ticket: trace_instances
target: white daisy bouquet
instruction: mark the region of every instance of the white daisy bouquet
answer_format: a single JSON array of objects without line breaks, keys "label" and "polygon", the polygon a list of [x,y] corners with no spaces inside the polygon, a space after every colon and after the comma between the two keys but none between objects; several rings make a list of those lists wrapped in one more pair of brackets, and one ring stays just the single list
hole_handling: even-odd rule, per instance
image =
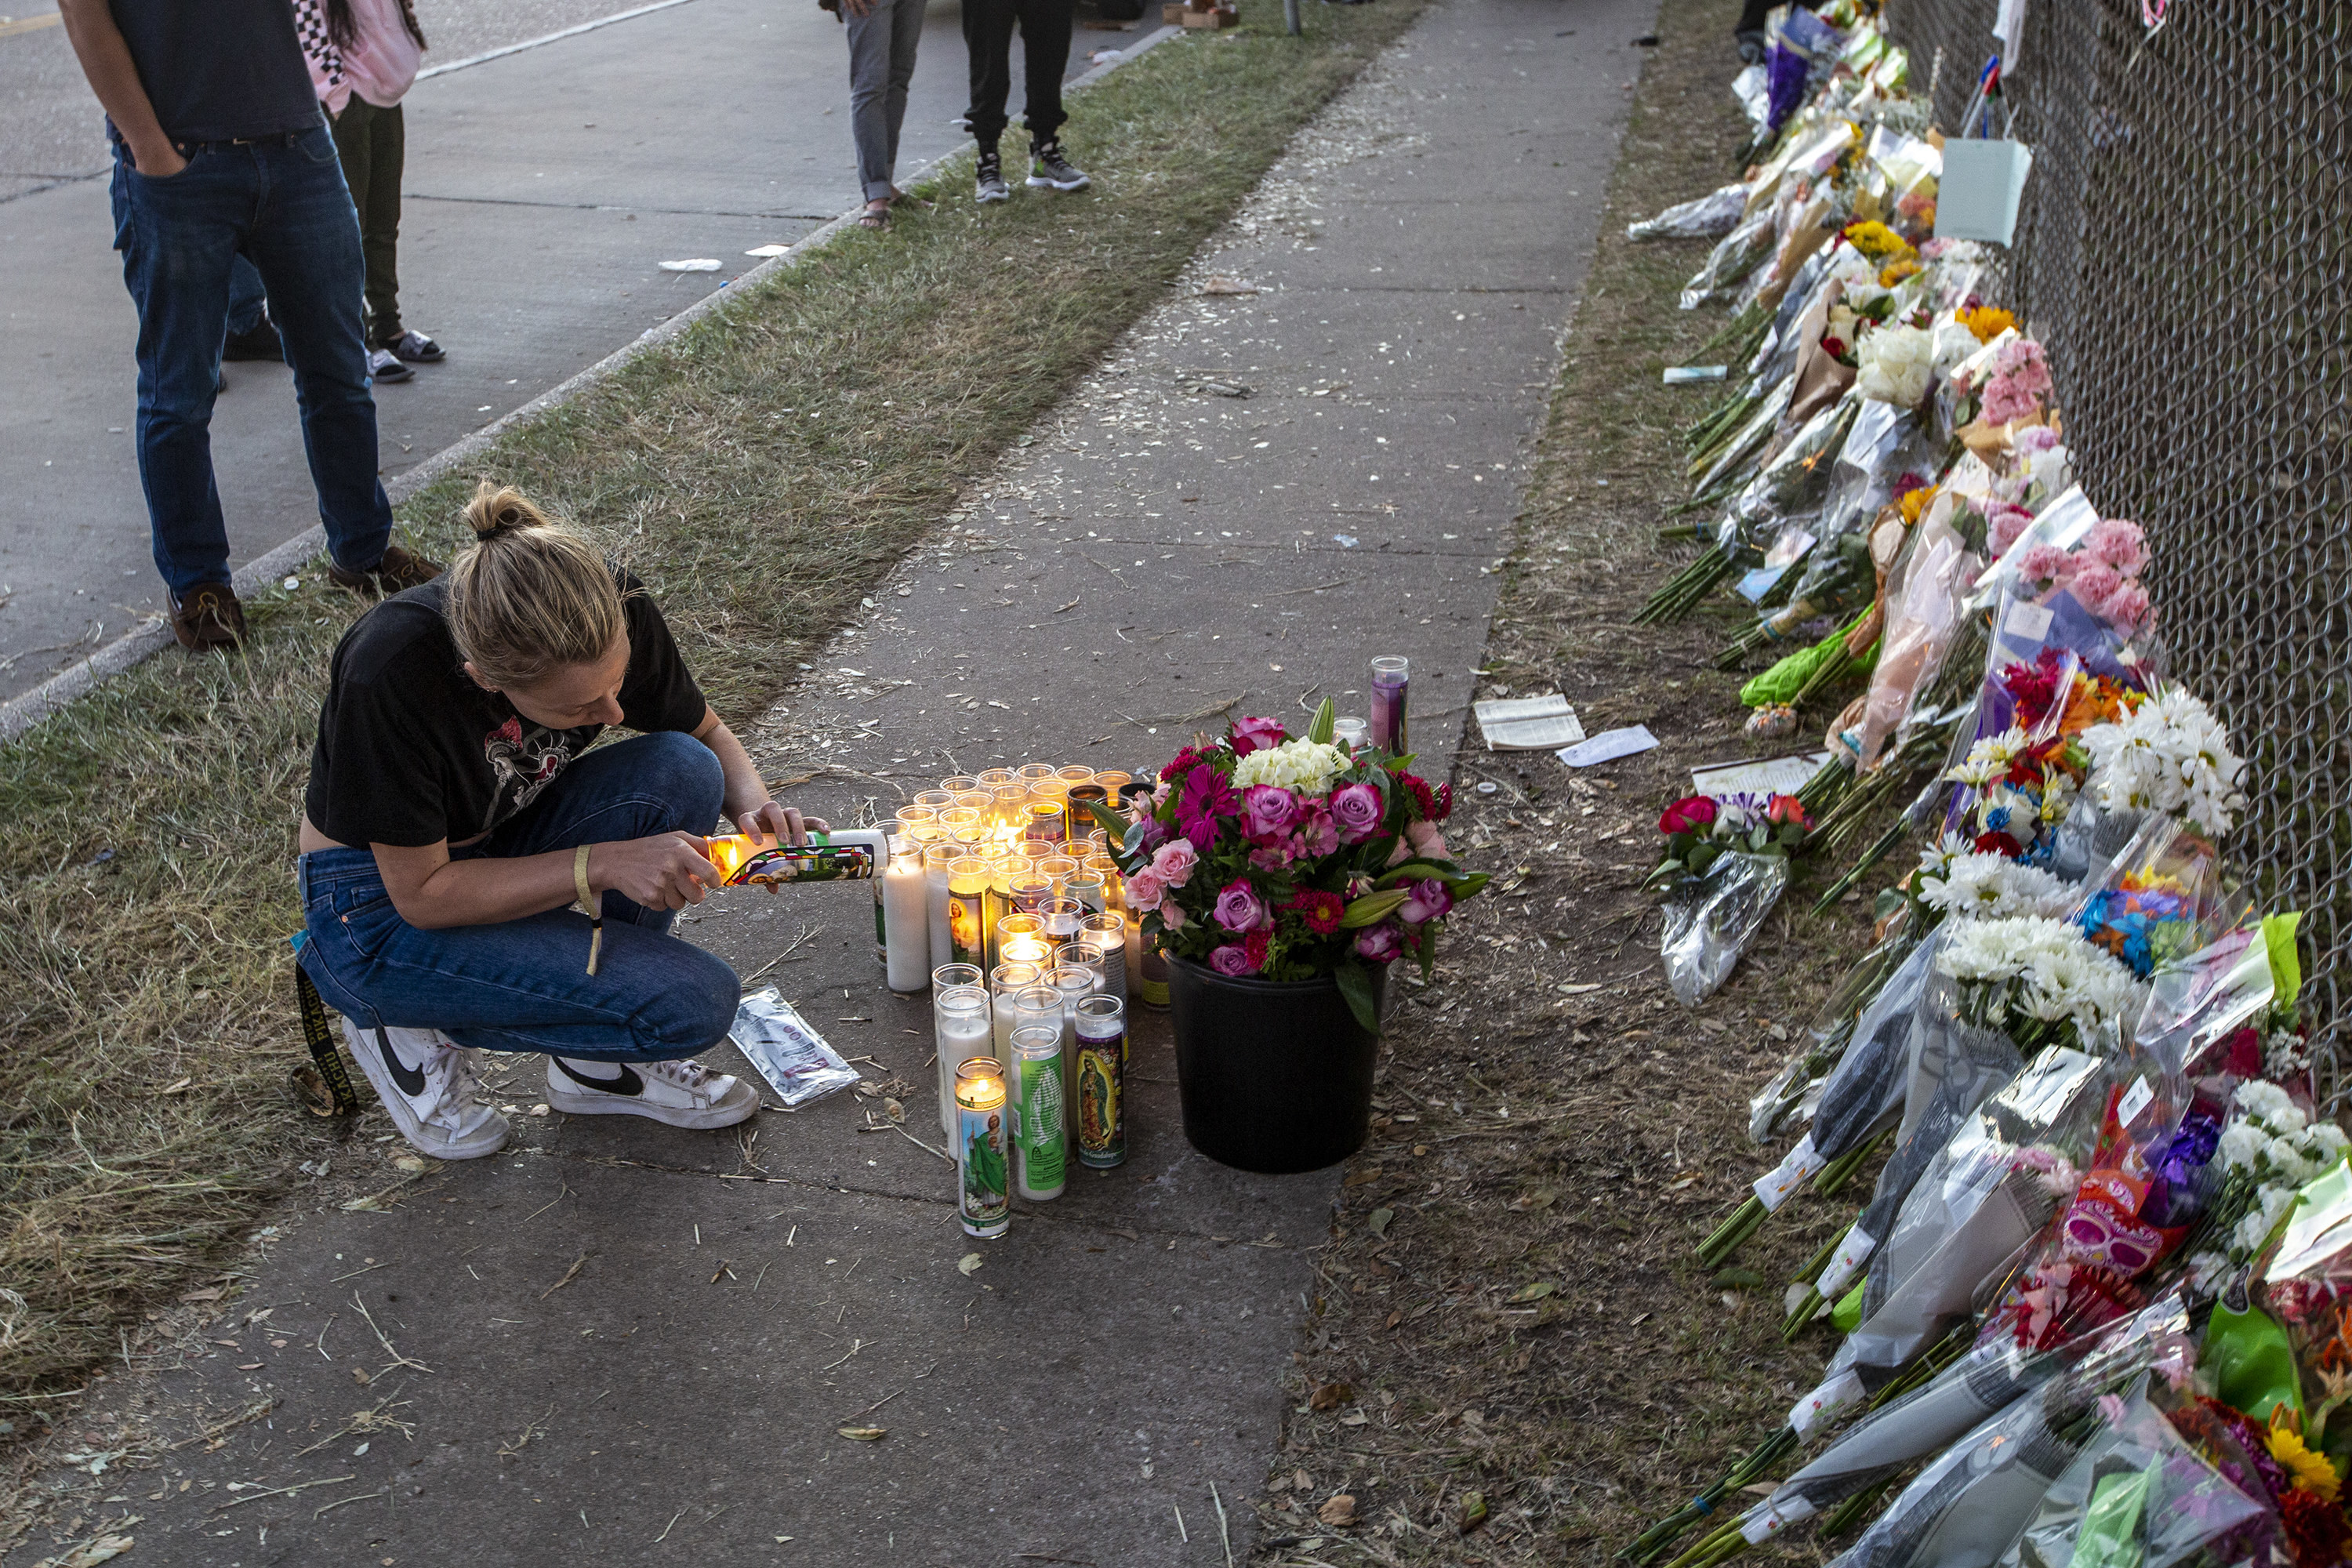
[{"label": "white daisy bouquet", "polygon": [[2209,836],[2226,835],[2247,803],[2242,789],[2246,765],[2231,749],[2227,730],[2200,699],[2181,688],[2158,692],[2116,721],[2094,725],[2084,731],[2081,741],[2093,763],[2091,787],[2099,805],[2108,811],[2155,810],[2183,817]]},{"label": "white daisy bouquet", "polygon": [[1939,971],[1958,982],[1958,1016],[1971,1024],[2001,1031],[2025,1051],[2068,1041],[2069,1033],[2088,1050],[2112,1050],[2121,1043],[2126,1021],[2137,1016],[2146,1000],[2146,989],[2123,963],[2090,943],[2077,928],[2063,921],[2038,914],[1966,921],[1954,929],[1937,959]]},{"label": "white daisy bouquet", "polygon": [[2018,862],[1997,851],[1980,851],[1958,835],[1948,834],[1936,845],[1923,850],[1912,882],[1917,900],[1945,918],[1999,920],[2032,915],[2060,921],[2073,916],[2081,902],[2082,890],[2042,868]]}]

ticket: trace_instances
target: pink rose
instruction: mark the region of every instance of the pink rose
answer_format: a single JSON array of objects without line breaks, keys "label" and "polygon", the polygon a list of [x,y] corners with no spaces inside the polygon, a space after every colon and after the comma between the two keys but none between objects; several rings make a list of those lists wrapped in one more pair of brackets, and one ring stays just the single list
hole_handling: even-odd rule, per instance
[{"label": "pink rose", "polygon": [[1405,838],[1415,857],[1426,859],[1442,860],[1450,859],[1450,851],[1441,831],[1434,823],[1423,820],[1409,824],[1405,831]]},{"label": "pink rose", "polygon": [[2011,443],[2013,452],[2030,456],[2058,448],[2062,438],[2057,431],[2045,426],[2032,427],[2018,433]]},{"label": "pink rose", "polygon": [[1166,888],[1172,889],[1186,886],[1197,863],[1197,854],[1192,842],[1181,837],[1171,840],[1155,851],[1150,869]]},{"label": "pink rose", "polygon": [[1139,910],[1149,910],[1160,905],[1166,900],[1166,890],[1163,879],[1153,868],[1148,867],[1128,875],[1125,883],[1125,895],[1130,906]]},{"label": "pink rose", "polygon": [[1230,977],[1243,977],[1255,973],[1256,965],[1252,963],[1244,948],[1239,944],[1225,944],[1213,949],[1209,955],[1209,966],[1218,973]]},{"label": "pink rose", "polygon": [[1158,910],[1165,929],[1171,932],[1184,930],[1190,921],[1184,910],[1171,898],[1160,902]]},{"label": "pink rose", "polygon": [[1359,933],[1354,943],[1354,951],[1360,956],[1374,963],[1385,964],[1395,960],[1402,951],[1402,938],[1394,925],[1383,923],[1364,929]]},{"label": "pink rose", "polygon": [[1286,739],[1286,732],[1278,720],[1264,717],[1244,717],[1233,723],[1229,738],[1235,755],[1246,755],[1259,750],[1269,749],[1280,744]]},{"label": "pink rose", "polygon": [[1265,901],[1248,881],[1237,878],[1219,891],[1213,906],[1213,917],[1223,929],[1238,933],[1244,933],[1272,923],[1272,916]]},{"label": "pink rose", "polygon": [[1254,785],[1244,791],[1244,805],[1247,835],[1256,837],[1270,837],[1290,827],[1298,816],[1298,801],[1291,791],[1277,786]]},{"label": "pink rose", "polygon": [[1344,785],[1330,795],[1329,810],[1341,842],[1351,844],[1370,836],[1379,828],[1383,814],[1383,804],[1380,791],[1369,783],[1356,783]]},{"label": "pink rose", "polygon": [[1453,907],[1453,897],[1444,882],[1436,879],[1426,879],[1412,885],[1406,900],[1398,911],[1400,919],[1408,926],[1419,926],[1446,914]]}]

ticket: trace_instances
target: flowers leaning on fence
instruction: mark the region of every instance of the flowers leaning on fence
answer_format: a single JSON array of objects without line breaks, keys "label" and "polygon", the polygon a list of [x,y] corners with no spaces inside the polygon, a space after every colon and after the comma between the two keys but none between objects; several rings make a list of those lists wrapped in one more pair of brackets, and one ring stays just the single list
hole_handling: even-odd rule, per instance
[{"label": "flowers leaning on fence", "polygon": [[1409,771],[1412,758],[1333,743],[1333,710],[1327,700],[1304,737],[1293,738],[1272,718],[1243,718],[1216,742],[1187,748],[1161,771],[1157,787],[1131,803],[1125,816],[1097,808],[1099,822],[1113,832],[1129,907],[1140,913],[1144,936],[1173,958],[1202,963],[1222,975],[1292,982],[1334,977],[1365,1027],[1378,1028],[1374,1005],[1376,971],[1402,957],[1433,965],[1437,931],[1456,902],[1483,889],[1487,875],[1463,872],[1453,859],[1440,826],[1452,810],[1449,786],[1434,788]]},{"label": "flowers leaning on fence", "polygon": [[2078,1043],[2094,1051],[2116,1047],[2127,1020],[2137,1016],[2147,992],[2124,963],[2092,943],[2078,928],[2063,921],[2033,915],[1969,921],[1956,930],[1937,962],[1942,972],[1958,982],[1959,1016],[1971,1025],[2000,1030],[2027,1051],[2045,1045]]}]

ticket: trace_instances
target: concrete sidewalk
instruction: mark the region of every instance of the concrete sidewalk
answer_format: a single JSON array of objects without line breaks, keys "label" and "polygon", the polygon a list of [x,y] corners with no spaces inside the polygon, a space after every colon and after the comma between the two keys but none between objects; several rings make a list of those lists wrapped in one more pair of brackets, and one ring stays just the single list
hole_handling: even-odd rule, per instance
[{"label": "concrete sidewalk", "polygon": [[[1140,1015],[1129,1163],[1078,1176],[1056,1204],[1020,1205],[1005,1239],[974,1245],[957,1229],[949,1168],[850,1093],[722,1135],[537,1116],[538,1063],[508,1069],[519,1136],[500,1157],[427,1173],[378,1208],[289,1205],[226,1315],[97,1398],[79,1441],[145,1454],[250,1412],[218,1436],[73,1482],[91,1529],[129,1511],[142,1563],[699,1562],[1217,1564],[1249,1551],[1255,1497],[1279,1447],[1283,1394],[1339,1173],[1260,1179],[1204,1163],[1181,1140],[1165,1019]],[[1430,777],[1446,775],[1484,642],[1517,475],[1589,247],[1650,0],[1455,0],[1439,6],[1304,136],[1180,288],[904,566],[792,699],[742,727],[790,799],[843,819],[960,770],[1028,759],[1156,766],[1216,709],[1300,716],[1327,692],[1360,712],[1365,659],[1398,650],[1415,658],[1414,738]],[[681,928],[788,996],[881,1087],[903,1079],[911,1136],[933,1143],[929,1003],[889,994],[872,958],[868,894],[851,886],[722,896]],[[373,1109],[334,1164],[380,1188],[400,1181],[400,1148]],[[1375,1529],[1399,1498],[1362,1475],[1350,1487]],[[1211,275],[1244,279],[1255,295],[1200,295]],[[878,1443],[840,1437],[842,1426],[887,1427]]]},{"label": "concrete sidewalk", "polygon": [[[449,361],[377,391],[383,475],[389,479],[531,399],[759,264],[749,248],[797,240],[857,203],[842,26],[813,3],[684,0],[660,10],[420,80],[404,103],[409,136],[400,260],[404,317],[446,344]],[[133,447],[136,318],[113,250],[101,120],[59,27],[0,38],[0,701],[26,690],[163,608]],[[318,522],[288,371],[279,365],[230,364],[211,434],[236,565]],[[969,98],[960,5],[943,0],[930,8],[902,140],[901,173],[970,144],[953,123]],[[617,0],[539,0],[460,6],[445,31],[441,7],[426,0],[420,14],[442,65],[631,7]],[[1068,74],[1084,73],[1093,49],[1129,47],[1159,27],[1155,20],[1126,32],[1078,30]],[[661,260],[719,259],[715,273],[663,273]],[[1023,89],[1016,47],[1013,106]]]}]

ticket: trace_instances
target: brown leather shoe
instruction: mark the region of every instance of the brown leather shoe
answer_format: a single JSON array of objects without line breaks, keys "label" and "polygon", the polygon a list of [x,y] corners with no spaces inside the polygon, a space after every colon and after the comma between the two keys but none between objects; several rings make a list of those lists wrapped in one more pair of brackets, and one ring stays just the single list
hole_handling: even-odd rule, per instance
[{"label": "brown leather shoe", "polygon": [[169,596],[172,629],[181,645],[192,650],[202,651],[239,647],[247,637],[247,624],[240,601],[227,584],[203,584],[193,589],[185,598]]},{"label": "brown leather shoe", "polygon": [[331,563],[327,573],[335,584],[370,599],[424,584],[443,574],[444,566],[394,543],[388,544],[376,565],[365,572],[352,572]]}]

